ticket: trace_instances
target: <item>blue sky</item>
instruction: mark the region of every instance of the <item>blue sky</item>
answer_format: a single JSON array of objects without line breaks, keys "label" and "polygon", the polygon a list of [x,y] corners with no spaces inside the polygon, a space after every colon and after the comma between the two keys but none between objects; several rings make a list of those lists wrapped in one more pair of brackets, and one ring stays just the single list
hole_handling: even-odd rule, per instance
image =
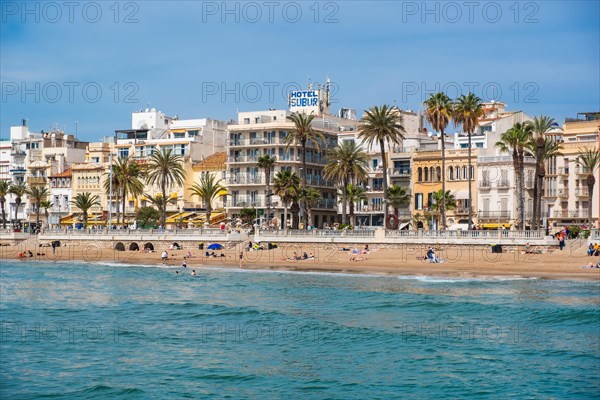
[{"label": "blue sky", "polygon": [[0,134],[6,139],[10,127],[27,118],[32,130],[50,130],[54,125],[73,133],[77,121],[79,138],[93,141],[130,127],[131,112],[149,106],[183,118],[209,117],[227,120],[237,117],[235,112],[287,107],[284,88],[305,87],[309,81],[323,83],[328,76],[334,84],[332,111],[342,107],[356,108],[359,113],[369,106],[395,102],[400,108],[417,110],[429,92],[445,89],[451,97],[473,90],[481,99],[505,101],[511,110],[520,109],[531,115],[546,114],[563,123],[565,117],[575,117],[577,112],[600,110],[600,9],[598,1],[448,2],[399,1],[247,2],[154,1],[94,2],[2,2],[0,37],[0,79],[2,84],[0,120]]}]

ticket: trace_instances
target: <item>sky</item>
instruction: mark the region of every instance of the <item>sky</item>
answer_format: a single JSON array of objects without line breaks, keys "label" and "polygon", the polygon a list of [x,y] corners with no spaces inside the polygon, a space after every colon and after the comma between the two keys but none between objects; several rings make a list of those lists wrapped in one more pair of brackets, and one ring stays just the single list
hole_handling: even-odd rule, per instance
[{"label": "sky", "polygon": [[549,115],[561,123],[581,112],[600,111],[600,1],[286,1],[227,2],[217,1],[58,1],[44,2],[2,1],[0,33],[0,137],[7,139],[10,128],[26,118],[32,132],[57,128],[77,134],[80,139],[94,141],[131,127],[131,113],[149,106],[184,119],[208,117],[227,121],[238,116],[236,112],[287,108],[287,92],[331,80],[333,113],[342,107],[356,109],[359,115],[373,105],[394,104],[403,109],[419,110],[430,92],[444,91],[452,98],[471,91],[484,100],[504,101],[508,110],[522,110],[531,115]]}]

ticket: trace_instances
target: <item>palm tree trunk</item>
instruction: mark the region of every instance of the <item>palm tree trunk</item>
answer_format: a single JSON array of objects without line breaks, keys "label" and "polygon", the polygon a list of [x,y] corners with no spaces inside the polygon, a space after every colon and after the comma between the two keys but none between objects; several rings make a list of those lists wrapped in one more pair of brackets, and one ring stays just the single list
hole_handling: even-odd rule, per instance
[{"label": "palm tree trunk", "polygon": [[346,176],[343,180],[342,197],[342,223],[345,224],[347,223],[347,200],[348,202],[347,195],[348,179]]},{"label": "palm tree trunk", "polygon": [[355,223],[354,216],[354,209],[355,211],[354,201],[352,200],[353,201],[349,201],[349,215],[350,219],[349,223],[353,228],[354,226],[354,221]]},{"label": "palm tree trunk", "polygon": [[166,189],[166,184],[164,176],[161,181],[161,191],[163,198],[161,210],[161,225],[163,229],[166,229],[166,208],[167,204]]},{"label": "palm tree trunk", "polygon": [[525,231],[526,223],[525,197],[524,192],[524,176],[525,178],[524,169],[524,153],[525,152],[521,151],[519,157],[519,201],[521,209],[521,229]]},{"label": "palm tree trunk", "polygon": [[517,199],[516,205],[517,203],[517,229],[521,229],[521,226],[523,222],[521,219],[522,217],[522,208],[521,210],[522,205],[520,197],[521,192],[520,183],[520,170],[519,155],[516,149],[515,149],[512,156],[513,158],[513,168],[515,172],[515,196]]},{"label": "palm tree trunk", "polygon": [[540,205],[538,201],[539,183],[539,179],[537,175],[537,171],[538,169],[536,165],[536,171],[534,179],[533,200],[533,207],[532,226],[532,230],[539,230],[540,210]]},{"label": "palm tree trunk", "polygon": [[266,167],[268,168],[265,168],[266,188],[266,217],[267,227],[269,227],[270,223],[270,210],[271,202],[270,189],[270,167]]},{"label": "palm tree trunk", "polygon": [[288,213],[287,210],[287,203],[285,203],[284,206],[284,214],[283,227],[282,229],[286,230],[287,228]]},{"label": "palm tree trunk", "polygon": [[468,230],[470,231],[472,228],[472,178],[471,173],[472,167],[471,152],[472,154],[471,143],[471,139],[472,133],[469,129],[468,134],[468,169],[467,173],[468,181],[468,197],[469,201],[468,214]]},{"label": "palm tree trunk", "polygon": [[212,211],[212,210],[210,205],[207,205],[205,214],[206,218],[206,221],[209,225],[210,228],[210,222]]},{"label": "palm tree trunk", "polygon": [[441,218],[441,230],[446,230],[446,204],[445,197],[446,193],[445,160],[445,142],[444,131],[445,130],[441,129],[441,144],[442,172],[441,176],[442,182],[442,203],[440,208]]},{"label": "palm tree trunk", "polygon": [[[303,174],[302,172],[303,186],[306,188],[307,181],[306,176],[306,140],[302,140],[302,156]],[[304,218],[304,227],[306,228],[308,224],[308,222],[307,201],[303,199],[302,204],[303,202]]]},{"label": "palm tree trunk", "polygon": [[[17,199],[15,199],[15,223],[19,222],[18,221],[18,210],[21,202],[19,197]],[[18,201],[16,200],[18,199]]]},{"label": "palm tree trunk", "polygon": [[6,229],[6,223],[5,206],[5,201],[4,199],[0,202],[1,210],[3,225],[3,229]]},{"label": "palm tree trunk", "polygon": [[593,224],[592,210],[593,212],[593,192],[595,184],[595,178],[594,176],[591,172],[587,177],[586,181],[588,190],[589,201],[588,202],[588,229],[593,229],[592,222]]},{"label": "palm tree trunk", "polygon": [[126,201],[126,188],[124,187],[122,191],[122,199],[123,217],[122,226],[125,227],[126,221],[126,207],[125,209]]},{"label": "palm tree trunk", "polygon": [[36,225],[39,226],[40,222],[40,211],[39,200],[36,205]]},{"label": "palm tree trunk", "polygon": [[383,177],[384,204],[384,219],[383,223],[384,229],[388,228],[386,226],[388,214],[388,198],[387,167],[387,162],[385,152],[385,144],[383,140],[380,140],[380,148],[382,157]]}]

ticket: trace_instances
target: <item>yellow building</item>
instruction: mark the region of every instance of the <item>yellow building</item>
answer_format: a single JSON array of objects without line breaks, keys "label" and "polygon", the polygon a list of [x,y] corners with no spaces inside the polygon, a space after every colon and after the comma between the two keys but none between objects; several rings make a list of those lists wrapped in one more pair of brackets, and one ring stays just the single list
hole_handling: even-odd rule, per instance
[{"label": "yellow building", "polygon": [[[413,219],[416,223],[417,227],[435,229],[443,229],[438,224],[438,214],[433,203],[433,193],[442,189],[442,169],[441,150],[417,151],[413,153],[413,167],[412,171],[413,191],[412,211]],[[468,212],[469,208],[468,193],[469,176],[468,171],[468,149],[446,150],[446,191],[450,191],[456,201],[456,208],[447,210],[445,224],[449,227],[463,220],[468,220]],[[477,149],[472,149],[471,162],[471,172],[472,204],[477,204]],[[476,223],[476,210],[472,209],[473,222]],[[415,220],[421,217],[420,221]]]}]

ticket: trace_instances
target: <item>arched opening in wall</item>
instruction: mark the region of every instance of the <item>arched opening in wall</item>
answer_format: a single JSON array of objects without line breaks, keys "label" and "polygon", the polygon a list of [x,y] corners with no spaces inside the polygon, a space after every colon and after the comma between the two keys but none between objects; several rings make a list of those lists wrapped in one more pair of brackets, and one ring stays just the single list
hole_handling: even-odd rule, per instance
[{"label": "arched opening in wall", "polygon": [[152,243],[150,242],[148,242],[144,244],[144,250],[153,251],[154,251],[154,247]]},{"label": "arched opening in wall", "polygon": [[123,243],[121,242],[119,242],[115,244],[114,249],[118,251],[125,251],[125,247]]},{"label": "arched opening in wall", "polygon": [[134,242],[129,245],[129,250],[132,251],[139,251],[139,246],[138,244]]},{"label": "arched opening in wall", "polygon": [[424,225],[422,221],[419,221],[417,224],[417,229],[423,229],[424,227]]}]

